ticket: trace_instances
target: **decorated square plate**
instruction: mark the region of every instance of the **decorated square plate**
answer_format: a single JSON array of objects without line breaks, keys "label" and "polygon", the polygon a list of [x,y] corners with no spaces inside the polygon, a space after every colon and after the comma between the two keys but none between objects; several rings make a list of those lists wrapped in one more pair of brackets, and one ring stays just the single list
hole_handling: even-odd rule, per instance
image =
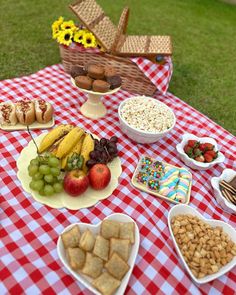
[{"label": "decorated square plate", "polygon": [[[47,129],[53,127],[55,125],[55,121],[53,116],[52,120],[47,123],[41,124],[43,123],[39,123],[36,121],[32,124],[28,126],[30,130],[39,129]],[[23,125],[23,124],[18,123],[15,125],[0,125],[0,128],[5,131],[14,131],[23,130],[27,130],[27,125]]]},{"label": "decorated square plate", "polygon": [[158,161],[148,156],[143,155],[140,159],[132,178],[131,183],[132,181],[133,186],[139,189],[155,196],[176,204],[183,203],[188,204],[190,200],[191,189],[192,181],[192,174],[188,170],[184,168],[171,165],[167,163]]}]

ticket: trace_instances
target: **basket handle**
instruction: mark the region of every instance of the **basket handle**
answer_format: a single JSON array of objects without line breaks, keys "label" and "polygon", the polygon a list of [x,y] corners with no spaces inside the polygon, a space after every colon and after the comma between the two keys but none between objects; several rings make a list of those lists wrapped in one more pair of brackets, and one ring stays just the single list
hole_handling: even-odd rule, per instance
[{"label": "basket handle", "polygon": [[113,50],[110,50],[114,53],[115,52],[118,45],[123,37],[126,33],[128,23],[129,15],[129,7],[125,7],[122,12],[120,17],[117,29],[117,32],[115,37],[114,42],[111,49]]}]

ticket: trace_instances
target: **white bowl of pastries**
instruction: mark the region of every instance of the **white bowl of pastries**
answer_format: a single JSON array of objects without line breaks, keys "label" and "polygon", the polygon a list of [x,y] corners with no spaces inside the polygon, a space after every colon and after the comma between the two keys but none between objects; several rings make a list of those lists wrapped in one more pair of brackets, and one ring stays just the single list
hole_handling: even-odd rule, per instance
[{"label": "white bowl of pastries", "polygon": [[199,284],[207,283],[223,275],[234,267],[236,266],[236,232],[233,227],[226,223],[218,220],[206,219],[195,209],[187,205],[182,204],[174,206],[169,212],[168,217],[168,225],[176,250],[181,259],[184,266],[192,279]]},{"label": "white bowl of pastries", "polygon": [[212,177],[211,182],[214,192],[215,197],[220,206],[226,211],[230,213],[236,214],[236,171],[232,169],[224,169],[222,173],[219,177]]},{"label": "white bowl of pastries", "polygon": [[148,144],[156,142],[170,132],[174,128],[176,121],[175,115],[171,109],[165,104],[153,98],[144,96],[138,96],[136,97],[132,97],[125,100],[119,105],[118,112],[121,130],[131,139],[136,142],[144,144]]},{"label": "white bowl of pastries", "polygon": [[98,224],[77,223],[69,225],[61,234],[58,239],[57,246],[57,251],[60,259],[68,271],[80,282],[95,294],[123,294],[126,288],[134,266],[139,247],[140,240],[139,235],[139,230],[137,225],[132,218],[124,214],[116,213],[107,217]]}]

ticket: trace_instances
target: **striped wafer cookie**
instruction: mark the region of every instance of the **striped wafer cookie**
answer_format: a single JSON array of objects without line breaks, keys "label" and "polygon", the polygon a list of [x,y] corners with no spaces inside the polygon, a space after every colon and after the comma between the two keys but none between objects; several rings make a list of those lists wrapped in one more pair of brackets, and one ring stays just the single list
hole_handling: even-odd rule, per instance
[{"label": "striped wafer cookie", "polygon": [[228,191],[232,194],[236,194],[236,189],[229,184],[229,183],[224,180],[223,180],[218,184],[220,184],[220,188],[221,186],[222,188],[227,190]]},{"label": "striped wafer cookie", "polygon": [[232,195],[230,192],[225,189],[222,189],[222,193],[223,197],[225,197],[227,200],[235,205],[236,205],[236,195]]}]

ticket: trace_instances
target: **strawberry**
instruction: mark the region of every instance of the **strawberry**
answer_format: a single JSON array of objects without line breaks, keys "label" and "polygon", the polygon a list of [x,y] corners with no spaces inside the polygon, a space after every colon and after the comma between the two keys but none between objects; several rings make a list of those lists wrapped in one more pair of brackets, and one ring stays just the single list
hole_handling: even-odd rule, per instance
[{"label": "strawberry", "polygon": [[205,155],[209,155],[210,156],[214,159],[217,158],[217,152],[213,150],[209,150],[211,151],[206,151],[204,154],[204,158],[205,156]]},{"label": "strawberry", "polygon": [[205,162],[209,163],[213,161],[213,157],[209,154],[206,153],[204,154]]},{"label": "strawberry", "polygon": [[199,149],[203,152],[205,152],[206,148],[205,143],[201,143],[199,146]]},{"label": "strawberry", "polygon": [[204,162],[205,160],[203,156],[201,155],[196,157],[195,156],[195,160],[199,162]]},{"label": "strawberry", "polygon": [[192,148],[197,147],[199,144],[200,143],[195,140],[188,140],[188,146],[190,146]]},{"label": "strawberry", "polygon": [[192,148],[190,146],[186,145],[184,147],[184,152],[187,154],[192,153]]},{"label": "strawberry", "polygon": [[210,143],[205,143],[205,149],[209,151],[214,149],[214,145]]}]

